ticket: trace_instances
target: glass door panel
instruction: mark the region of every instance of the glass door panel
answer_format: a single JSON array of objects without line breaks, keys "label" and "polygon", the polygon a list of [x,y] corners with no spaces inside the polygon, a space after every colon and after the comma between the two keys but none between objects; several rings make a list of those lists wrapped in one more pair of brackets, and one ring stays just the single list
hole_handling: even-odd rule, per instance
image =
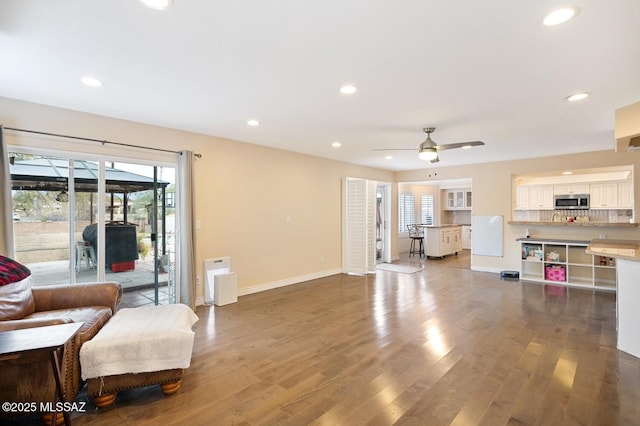
[{"label": "glass door panel", "polygon": [[173,192],[175,177],[175,168],[120,162],[107,162],[106,175],[105,235],[106,279],[122,283],[125,293],[135,292],[137,297],[129,299],[128,306],[175,303],[174,278],[175,248],[175,207],[167,202],[174,198],[166,196],[168,192]]},{"label": "glass door panel", "polygon": [[76,241],[82,241],[81,234],[82,226],[86,221],[86,214],[81,211],[87,206],[82,202],[84,196],[76,200],[73,182],[75,163],[66,158],[10,152],[10,170],[12,178],[12,195],[14,218],[14,238],[16,249],[16,259],[26,265],[32,272],[35,285],[67,284],[76,282],[82,271],[83,275],[80,281],[96,281],[96,269],[89,256],[89,251],[76,250]]}]

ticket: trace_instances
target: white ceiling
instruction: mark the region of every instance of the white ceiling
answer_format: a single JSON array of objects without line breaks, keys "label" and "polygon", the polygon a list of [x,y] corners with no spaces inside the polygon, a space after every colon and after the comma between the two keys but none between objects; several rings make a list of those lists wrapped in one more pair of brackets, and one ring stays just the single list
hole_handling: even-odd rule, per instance
[{"label": "white ceiling", "polygon": [[[636,0],[576,0],[569,4],[581,7],[579,16],[555,28],[540,24],[545,14],[566,3],[562,0],[226,0],[176,0],[168,11],[151,10],[134,0],[0,0],[0,96],[239,140],[388,170],[408,170],[428,167],[413,151],[395,152],[391,161],[372,148],[416,148],[425,139],[421,128],[435,125],[434,141],[440,144],[482,139],[487,146],[441,152],[441,166],[608,149],[614,149],[614,110],[640,100],[640,2]],[[105,81],[102,88],[87,88],[78,82],[86,74]],[[569,103],[563,98],[581,90],[593,95],[581,102]],[[338,92],[344,83],[352,83],[360,90],[349,97]],[[245,125],[250,117],[262,123],[256,128]],[[343,143],[340,149],[330,147],[335,140]]]}]

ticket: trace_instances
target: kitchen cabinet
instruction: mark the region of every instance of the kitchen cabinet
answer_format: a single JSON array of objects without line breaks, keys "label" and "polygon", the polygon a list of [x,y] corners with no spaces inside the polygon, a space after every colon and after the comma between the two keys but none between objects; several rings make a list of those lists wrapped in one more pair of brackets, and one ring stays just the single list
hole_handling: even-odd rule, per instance
[{"label": "kitchen cabinet", "polygon": [[445,210],[454,210],[471,209],[471,191],[464,189],[452,189],[446,191],[445,195],[446,199]]},{"label": "kitchen cabinet", "polygon": [[515,203],[514,210],[525,210],[529,208],[529,186],[520,185],[516,187],[515,199]]},{"label": "kitchen cabinet", "polygon": [[472,191],[470,190],[465,190],[465,208],[467,209],[471,209],[472,207]]},{"label": "kitchen cabinet", "polygon": [[629,182],[619,182],[618,185],[618,208],[623,208],[632,209],[634,205],[633,183]]},{"label": "kitchen cabinet", "polygon": [[634,205],[633,186],[632,182],[619,182],[617,183],[596,183],[590,185],[590,209],[632,209]]},{"label": "kitchen cabinet", "polygon": [[590,209],[610,209],[618,207],[618,183],[597,183],[590,185]]},{"label": "kitchen cabinet", "polygon": [[588,194],[590,190],[590,185],[586,183],[584,184],[574,184],[554,185],[554,194],[558,195],[571,194]]},{"label": "kitchen cabinet", "polygon": [[438,227],[426,227],[426,255],[434,257],[443,257],[450,254],[456,254],[462,250],[462,242],[461,225],[448,225],[450,226]]},{"label": "kitchen cabinet", "polygon": [[587,253],[588,241],[552,240],[522,238],[517,240],[521,243],[521,261],[520,280],[541,282],[549,284],[562,284],[570,286],[613,291],[616,291],[616,260],[610,257],[592,255]]},{"label": "kitchen cabinet", "polygon": [[461,229],[462,250],[463,249],[471,250],[472,240],[472,227],[469,225],[462,225]]},{"label": "kitchen cabinet", "polygon": [[552,210],[554,207],[554,187],[551,185],[521,185],[516,187],[516,191],[515,210]]},{"label": "kitchen cabinet", "polygon": [[529,187],[529,209],[543,210],[548,209],[550,210],[554,208],[553,186],[549,185],[535,185]]}]

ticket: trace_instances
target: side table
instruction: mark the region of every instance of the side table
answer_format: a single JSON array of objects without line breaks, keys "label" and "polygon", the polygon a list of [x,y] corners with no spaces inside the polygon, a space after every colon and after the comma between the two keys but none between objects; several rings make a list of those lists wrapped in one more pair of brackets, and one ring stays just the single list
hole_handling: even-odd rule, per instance
[{"label": "side table", "polygon": [[[0,332],[0,362],[4,359],[15,358],[27,353],[41,351],[50,353],[51,364],[56,384],[57,397],[63,402],[63,393],[62,386],[63,374],[60,368],[64,354],[64,347],[67,342],[74,337],[84,323],[80,322],[22,329]],[[66,425],[70,425],[69,412],[63,411],[64,421]],[[56,414],[54,411],[53,417],[55,425]]]}]

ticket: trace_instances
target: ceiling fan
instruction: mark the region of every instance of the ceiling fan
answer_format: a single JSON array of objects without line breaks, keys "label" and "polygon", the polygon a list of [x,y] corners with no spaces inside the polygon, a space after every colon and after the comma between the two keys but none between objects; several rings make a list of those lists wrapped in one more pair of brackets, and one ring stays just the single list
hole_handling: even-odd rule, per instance
[{"label": "ceiling fan", "polygon": [[[475,141],[455,143],[440,145],[436,144],[431,138],[431,134],[435,131],[435,127],[428,127],[423,129],[423,132],[427,134],[426,140],[419,145],[418,152],[419,158],[432,163],[435,163],[439,161],[438,154],[439,151],[458,148],[469,148],[473,146],[477,146],[484,145],[484,142],[480,141]],[[411,148],[399,148],[395,149],[373,149],[373,151],[409,150],[416,150]]]}]

